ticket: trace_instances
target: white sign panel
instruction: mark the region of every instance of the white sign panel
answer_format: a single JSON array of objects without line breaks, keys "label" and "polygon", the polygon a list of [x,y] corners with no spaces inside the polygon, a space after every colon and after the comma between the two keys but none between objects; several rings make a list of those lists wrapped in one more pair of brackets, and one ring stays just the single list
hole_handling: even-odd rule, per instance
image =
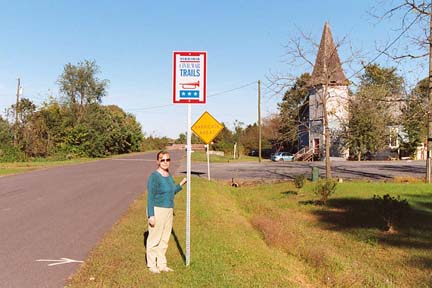
[{"label": "white sign panel", "polygon": [[206,70],[207,52],[174,52],[173,97],[173,103],[202,104],[206,104]]}]

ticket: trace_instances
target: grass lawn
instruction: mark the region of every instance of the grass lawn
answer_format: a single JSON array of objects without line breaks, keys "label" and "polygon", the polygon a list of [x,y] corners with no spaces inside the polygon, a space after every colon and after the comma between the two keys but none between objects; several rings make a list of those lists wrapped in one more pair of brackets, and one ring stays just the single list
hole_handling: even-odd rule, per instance
[{"label": "grass lawn", "polygon": [[68,160],[63,161],[59,161],[41,160],[25,162],[5,163],[0,163],[0,176],[4,176],[7,175],[20,173],[43,169],[51,167],[60,166],[71,164],[76,164],[81,163],[98,160],[99,159],[82,158],[78,159]]},{"label": "grass lawn", "polygon": [[26,172],[43,169],[51,167],[61,166],[66,165],[83,163],[87,162],[96,161],[104,159],[115,158],[130,156],[143,153],[138,151],[137,153],[133,153],[117,155],[110,156],[109,158],[82,158],[67,160],[60,161],[56,161],[48,159],[41,158],[26,162],[16,162],[12,163],[4,162],[0,162],[0,176],[2,176],[20,173]]},{"label": "grass lawn", "polygon": [[[193,178],[192,184],[191,225],[191,266],[184,267],[185,225],[185,190],[178,194],[176,201],[174,231],[167,254],[168,262],[175,272],[156,275],[146,271],[144,239],[146,228],[145,210],[146,204],[145,194],[133,203],[126,215],[120,220],[92,252],[77,274],[73,276],[67,287],[379,287],[430,287],[432,282],[432,190],[427,184],[373,183],[350,182],[338,184],[336,193],[332,195],[326,207],[316,205],[310,182],[299,193],[290,182],[233,188],[216,182]],[[388,233],[382,230],[382,218],[374,212],[372,198],[374,194],[383,195],[387,193],[407,199],[411,207],[395,233]]]}]

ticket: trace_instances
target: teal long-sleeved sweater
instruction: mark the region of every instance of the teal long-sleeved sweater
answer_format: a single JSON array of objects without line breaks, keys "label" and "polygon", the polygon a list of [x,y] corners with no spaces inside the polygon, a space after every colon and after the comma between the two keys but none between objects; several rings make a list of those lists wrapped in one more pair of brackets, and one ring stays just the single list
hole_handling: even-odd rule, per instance
[{"label": "teal long-sleeved sweater", "polygon": [[179,192],[182,188],[180,184],[176,185],[171,175],[165,177],[155,170],[150,176],[148,180],[148,205],[147,209],[148,217],[154,216],[154,207],[173,208],[174,206],[174,198],[175,194]]}]

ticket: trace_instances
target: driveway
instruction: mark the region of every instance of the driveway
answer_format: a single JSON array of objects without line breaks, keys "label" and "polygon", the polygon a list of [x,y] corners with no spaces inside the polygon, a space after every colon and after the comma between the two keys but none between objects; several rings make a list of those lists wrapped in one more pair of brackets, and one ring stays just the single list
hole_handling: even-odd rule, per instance
[{"label": "driveway", "polygon": [[[244,162],[210,163],[210,175],[212,179],[231,180],[232,178],[249,180],[292,179],[294,175],[305,174],[310,180],[312,167],[318,167],[320,177],[325,177],[325,162],[274,162],[267,160],[263,160],[262,163],[254,162]],[[391,180],[395,177],[411,177],[420,178],[425,177],[426,167],[425,161],[364,161],[360,162],[352,161],[333,161],[331,164],[332,176],[338,178],[350,180],[361,179],[381,181],[386,180]],[[207,177],[207,164],[194,162],[192,165],[192,173],[200,177]],[[179,169],[180,172],[186,172],[185,163]]]}]

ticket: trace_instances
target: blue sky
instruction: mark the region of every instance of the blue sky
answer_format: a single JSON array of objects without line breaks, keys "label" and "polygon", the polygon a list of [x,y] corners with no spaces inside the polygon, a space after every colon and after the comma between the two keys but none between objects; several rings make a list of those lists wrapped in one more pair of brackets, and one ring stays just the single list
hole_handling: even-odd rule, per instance
[{"label": "blue sky", "polygon": [[[3,111],[15,101],[17,78],[21,78],[24,96],[38,104],[47,99],[48,95],[59,96],[56,81],[67,63],[75,64],[86,59],[95,60],[101,70],[98,78],[109,79],[108,96],[103,99],[103,104],[115,104],[127,111],[133,113],[141,124],[146,135],[176,137],[187,130],[187,107],[183,104],[172,104],[172,73],[173,51],[208,51],[207,75],[207,104],[196,104],[192,106],[192,121],[196,121],[205,110],[231,128],[235,120],[251,125],[257,121],[257,80],[262,80],[262,115],[266,116],[277,111],[277,104],[282,98],[265,87],[269,85],[267,78],[273,73],[301,73],[298,67],[292,67],[284,62],[285,46],[291,38],[299,37],[299,30],[309,33],[318,43],[325,21],[329,21],[335,41],[347,37],[355,49],[359,49],[371,58],[377,54],[374,46],[393,39],[398,33],[391,29],[397,24],[386,21],[379,23],[367,14],[371,7],[376,6],[377,0],[348,1],[337,0],[319,1],[273,1],[269,0],[255,1],[143,1],[0,1],[0,110]],[[347,47],[339,51],[342,61],[350,52]],[[391,65],[382,57],[378,60],[384,65]]]}]

